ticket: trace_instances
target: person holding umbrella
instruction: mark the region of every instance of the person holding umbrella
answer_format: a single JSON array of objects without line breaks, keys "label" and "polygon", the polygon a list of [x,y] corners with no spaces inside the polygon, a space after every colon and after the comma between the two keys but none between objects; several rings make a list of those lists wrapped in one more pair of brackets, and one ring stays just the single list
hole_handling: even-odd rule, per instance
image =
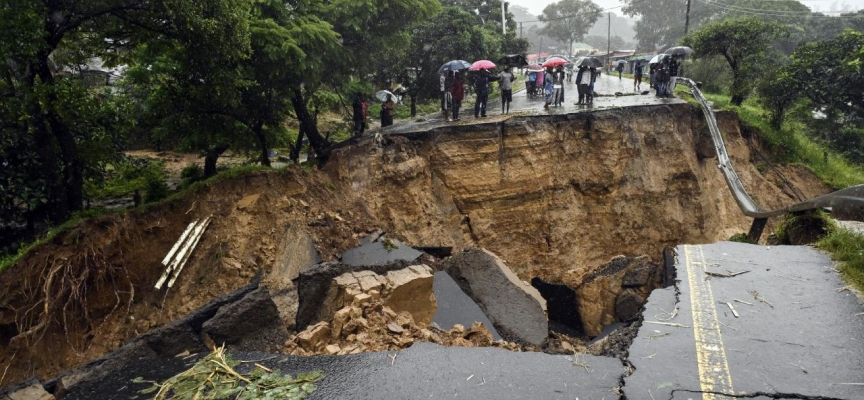
[{"label": "person holding umbrella", "polygon": [[354,128],[354,136],[361,136],[365,129],[365,125],[367,109],[368,105],[364,99],[362,93],[357,92],[352,103],[353,116]]},{"label": "person holding umbrella", "polygon": [[505,114],[509,113],[509,106],[512,101],[512,83],[516,78],[510,71],[510,67],[505,65],[503,71],[499,73],[497,77],[499,82],[499,86],[501,90],[502,113]]},{"label": "person holding umbrella", "polygon": [[563,103],[564,99],[564,89],[563,84],[565,80],[565,74],[563,68],[564,67],[560,65],[556,67],[553,75],[554,83],[554,87],[555,93],[553,101],[554,106],[557,107]]},{"label": "person holding umbrella", "polygon": [[389,93],[386,96],[386,100],[382,106],[380,115],[382,128],[393,125],[393,116],[395,109],[395,104],[393,100],[393,95]]},{"label": "person holding umbrella", "polygon": [[476,97],[474,109],[474,117],[477,118],[486,117],[486,110],[488,99],[490,83],[498,80],[499,78],[491,74],[488,69],[479,69],[475,75],[474,74],[473,84]]},{"label": "person holding umbrella", "polygon": [[581,65],[576,76],[576,81],[579,95],[577,104],[582,105],[587,104],[589,85],[591,82],[591,73],[585,65]]},{"label": "person holding umbrella", "polygon": [[447,121],[459,121],[459,111],[461,107],[461,103],[464,97],[464,84],[462,80],[462,74],[458,71],[453,71],[454,79],[453,83],[448,89],[449,92],[452,99],[452,118]]}]

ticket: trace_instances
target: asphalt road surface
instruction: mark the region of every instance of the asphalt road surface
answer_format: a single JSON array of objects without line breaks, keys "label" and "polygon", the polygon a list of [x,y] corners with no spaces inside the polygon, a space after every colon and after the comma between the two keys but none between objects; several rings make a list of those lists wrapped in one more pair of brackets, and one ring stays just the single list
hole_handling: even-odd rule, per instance
[{"label": "asphalt road surface", "polygon": [[730,399],[742,396],[764,399],[864,399],[864,319],[859,301],[834,270],[834,263],[825,255],[807,246],[763,246],[726,242],[707,245],[687,245],[677,247],[677,286],[652,292],[644,314],[644,322],[629,352],[629,359],[636,371],[625,379],[625,391],[630,399]]},{"label": "asphalt road surface", "polygon": [[[398,123],[390,127],[384,128],[383,133],[401,133],[412,132],[449,125],[464,125],[480,122],[497,121],[512,116],[565,114],[620,107],[628,107],[663,104],[681,104],[683,100],[676,98],[660,98],[655,96],[654,91],[650,90],[647,83],[642,83],[640,92],[634,91],[632,79],[609,76],[602,74],[597,79],[595,83],[595,92],[599,94],[594,100],[594,104],[586,106],[574,104],[578,101],[578,93],[575,83],[564,83],[565,102],[559,107],[550,106],[548,110],[544,109],[545,99],[541,95],[530,99],[524,90],[514,93],[508,116],[502,113],[500,99],[492,99],[488,102],[487,111],[487,118],[475,118],[473,113],[474,101],[470,100],[463,101],[460,116],[461,121],[446,122],[441,113],[436,113],[419,117],[413,120]],[[517,79],[525,79],[525,76],[518,75]],[[373,130],[368,134],[374,134],[377,130]],[[640,94],[649,90],[648,94]]]}]

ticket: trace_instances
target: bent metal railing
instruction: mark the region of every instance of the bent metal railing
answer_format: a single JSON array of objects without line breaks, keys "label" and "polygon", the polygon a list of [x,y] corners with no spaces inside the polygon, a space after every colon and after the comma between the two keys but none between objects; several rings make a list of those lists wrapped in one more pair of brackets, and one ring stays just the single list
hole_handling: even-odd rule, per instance
[{"label": "bent metal railing", "polygon": [[835,210],[864,211],[864,185],[853,186],[805,201],[774,210],[765,210],[757,204],[748,193],[738,175],[734,169],[718,126],[715,115],[702,93],[691,79],[676,76],[674,84],[681,83],[689,87],[691,93],[700,104],[710,131],[717,156],[718,167],[722,172],[735,200],[745,215],[754,218],[754,223],[748,236],[757,241],[768,218],[788,213],[823,208],[830,208]]}]

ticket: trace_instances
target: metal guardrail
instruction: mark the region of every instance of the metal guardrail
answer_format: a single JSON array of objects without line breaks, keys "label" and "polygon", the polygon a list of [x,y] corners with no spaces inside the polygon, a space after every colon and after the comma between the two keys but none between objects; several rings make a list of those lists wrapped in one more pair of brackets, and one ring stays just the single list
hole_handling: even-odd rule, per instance
[{"label": "metal guardrail", "polygon": [[766,210],[759,206],[747,192],[741,180],[733,167],[717,123],[715,115],[702,93],[691,79],[676,76],[675,80],[689,87],[691,93],[701,106],[711,134],[718,161],[718,167],[722,172],[734,198],[745,215],[755,218],[754,225],[760,220],[764,228],[764,220],[768,218],[794,212],[823,208],[830,208],[837,210],[864,211],[864,185],[853,186],[805,201],[774,210]]}]

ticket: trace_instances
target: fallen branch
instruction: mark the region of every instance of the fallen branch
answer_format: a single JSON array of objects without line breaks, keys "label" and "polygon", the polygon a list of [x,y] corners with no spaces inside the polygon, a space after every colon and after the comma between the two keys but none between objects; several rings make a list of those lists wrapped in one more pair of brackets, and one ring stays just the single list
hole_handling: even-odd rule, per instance
[{"label": "fallen branch", "polygon": [[766,304],[770,306],[768,307],[774,308],[774,307],[771,303],[766,300],[756,291],[750,291],[749,293],[757,300]]},{"label": "fallen branch", "polygon": [[673,327],[688,328],[690,328],[690,326],[683,325],[678,323],[673,323],[654,321],[643,321],[646,323],[655,324]]},{"label": "fallen branch", "polygon": [[746,304],[752,306],[755,304],[751,303],[737,299],[732,300],[739,303]]},{"label": "fallen branch", "polygon": [[727,274],[712,272],[708,271],[704,271],[705,274],[710,276],[715,277],[727,278],[737,276],[746,273],[751,271],[749,271],[731,272]]},{"label": "fallen branch", "polygon": [[730,302],[721,302],[721,303],[726,305],[729,307],[735,318],[739,318],[739,315]]}]

